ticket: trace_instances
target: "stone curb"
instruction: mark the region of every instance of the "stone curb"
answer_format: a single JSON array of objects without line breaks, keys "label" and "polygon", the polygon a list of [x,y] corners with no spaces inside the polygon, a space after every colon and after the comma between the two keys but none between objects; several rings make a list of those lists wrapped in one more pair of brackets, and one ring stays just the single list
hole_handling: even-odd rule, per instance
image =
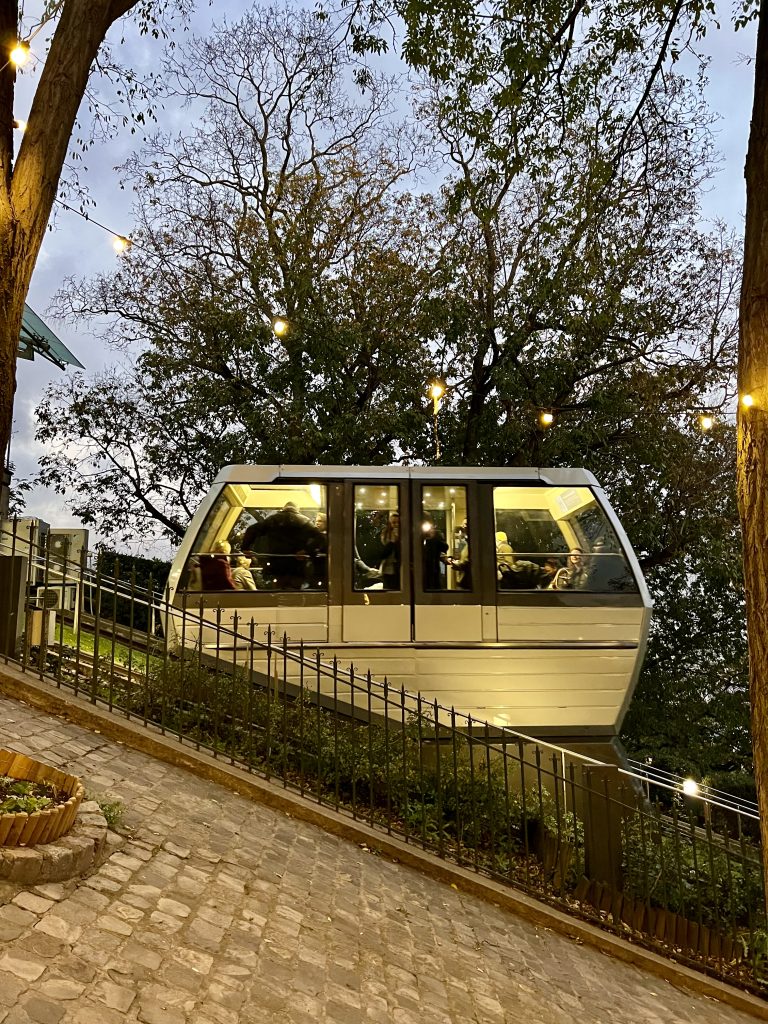
[{"label": "stone curb", "polygon": [[618,937],[595,926],[445,860],[298,795],[186,745],[152,727],[135,724],[66,691],[8,665],[0,665],[0,693],[130,747],[169,764],[179,767],[295,818],[314,824],[327,832],[379,852],[391,859],[500,907],[537,926],[547,928],[657,976],[675,986],[727,1004],[759,1019],[768,1020],[768,1002]]},{"label": "stone curb", "polygon": [[26,847],[0,847],[0,879],[22,887],[28,887],[51,882],[62,882],[81,875],[99,866],[109,853],[107,841],[107,823],[96,802],[83,803],[70,831],[54,842]]}]

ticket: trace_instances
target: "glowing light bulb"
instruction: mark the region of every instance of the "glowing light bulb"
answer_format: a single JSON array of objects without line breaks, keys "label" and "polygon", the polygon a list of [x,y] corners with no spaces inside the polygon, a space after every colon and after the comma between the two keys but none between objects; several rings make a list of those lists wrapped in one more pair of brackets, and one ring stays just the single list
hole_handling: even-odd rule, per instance
[{"label": "glowing light bulb", "polygon": [[14,119],[13,124],[14,128],[22,133],[26,130],[27,126],[27,122],[21,119]]},{"label": "glowing light bulb", "polygon": [[694,797],[699,794],[699,785],[693,778],[685,778],[682,784],[682,790],[684,795]]},{"label": "glowing light bulb", "polygon": [[703,431],[708,431],[712,429],[714,425],[715,421],[714,417],[710,414],[702,414],[699,419],[700,426]]},{"label": "glowing light bulb", "polygon": [[18,41],[11,50],[9,54],[10,61],[17,67],[23,66],[29,58],[30,54],[30,48],[28,43],[24,41]]},{"label": "glowing light bulb", "polygon": [[434,381],[429,388],[429,395],[434,401],[438,401],[445,395],[445,387],[440,381]]},{"label": "glowing light bulb", "polygon": [[740,403],[743,408],[749,408],[753,407],[754,403],[754,399],[752,395],[748,393],[746,393],[740,396]]},{"label": "glowing light bulb", "polygon": [[554,414],[550,411],[544,411],[540,412],[539,421],[542,427],[547,427],[551,426],[554,422]]},{"label": "glowing light bulb", "polygon": [[112,242],[114,251],[119,254],[126,252],[131,247],[131,240],[123,236],[119,236],[115,235]]},{"label": "glowing light bulb", "polygon": [[288,321],[280,317],[274,318],[273,325],[272,324],[274,334],[279,337],[282,337],[286,335],[289,329],[289,325]]}]

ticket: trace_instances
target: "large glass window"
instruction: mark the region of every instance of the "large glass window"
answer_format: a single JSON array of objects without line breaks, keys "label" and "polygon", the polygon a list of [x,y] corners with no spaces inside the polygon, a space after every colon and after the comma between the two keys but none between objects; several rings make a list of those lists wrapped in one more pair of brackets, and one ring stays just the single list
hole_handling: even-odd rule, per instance
[{"label": "large glass window", "polygon": [[353,585],[356,590],[370,589],[396,591],[401,590],[401,547],[399,490],[397,485],[376,484],[372,485],[356,485],[354,489],[354,546]]},{"label": "large glass window", "polygon": [[472,589],[472,574],[470,556],[470,543],[466,488],[462,486],[436,485],[422,486],[422,513],[421,530],[422,570],[423,589],[428,592],[453,591],[466,591]]},{"label": "large glass window", "polygon": [[327,518],[326,487],[319,484],[238,485],[228,485],[210,511],[196,539],[193,553],[187,563],[186,589],[210,591],[239,590],[245,591],[272,590],[327,590]]},{"label": "large glass window", "polygon": [[637,588],[613,529],[589,489],[584,487],[496,487],[494,493],[496,567],[498,590],[578,590],[596,593],[635,592]]}]

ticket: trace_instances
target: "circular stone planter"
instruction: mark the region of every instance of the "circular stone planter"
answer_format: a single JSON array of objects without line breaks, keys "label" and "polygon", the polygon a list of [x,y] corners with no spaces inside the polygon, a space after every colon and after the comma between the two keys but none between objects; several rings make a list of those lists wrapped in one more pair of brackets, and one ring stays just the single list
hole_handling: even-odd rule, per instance
[{"label": "circular stone planter", "polygon": [[54,842],[71,829],[84,794],[84,787],[78,778],[16,752],[0,749],[0,774],[25,781],[50,783],[70,798],[55,807],[32,813],[0,813],[0,846],[9,847],[41,845]]}]

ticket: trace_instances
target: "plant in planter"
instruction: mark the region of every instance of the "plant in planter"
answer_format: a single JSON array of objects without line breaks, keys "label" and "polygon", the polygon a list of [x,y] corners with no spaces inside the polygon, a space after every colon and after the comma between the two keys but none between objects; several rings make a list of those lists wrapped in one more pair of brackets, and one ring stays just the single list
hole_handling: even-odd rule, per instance
[{"label": "plant in planter", "polygon": [[84,794],[84,789],[79,779],[18,753],[0,749],[0,846],[28,846],[53,842],[71,828]]},{"label": "plant in planter", "polygon": [[7,813],[24,813],[31,814],[37,811],[41,811],[64,802],[70,797],[63,793],[50,783],[29,781],[17,779],[10,776],[0,777],[0,814]]}]

